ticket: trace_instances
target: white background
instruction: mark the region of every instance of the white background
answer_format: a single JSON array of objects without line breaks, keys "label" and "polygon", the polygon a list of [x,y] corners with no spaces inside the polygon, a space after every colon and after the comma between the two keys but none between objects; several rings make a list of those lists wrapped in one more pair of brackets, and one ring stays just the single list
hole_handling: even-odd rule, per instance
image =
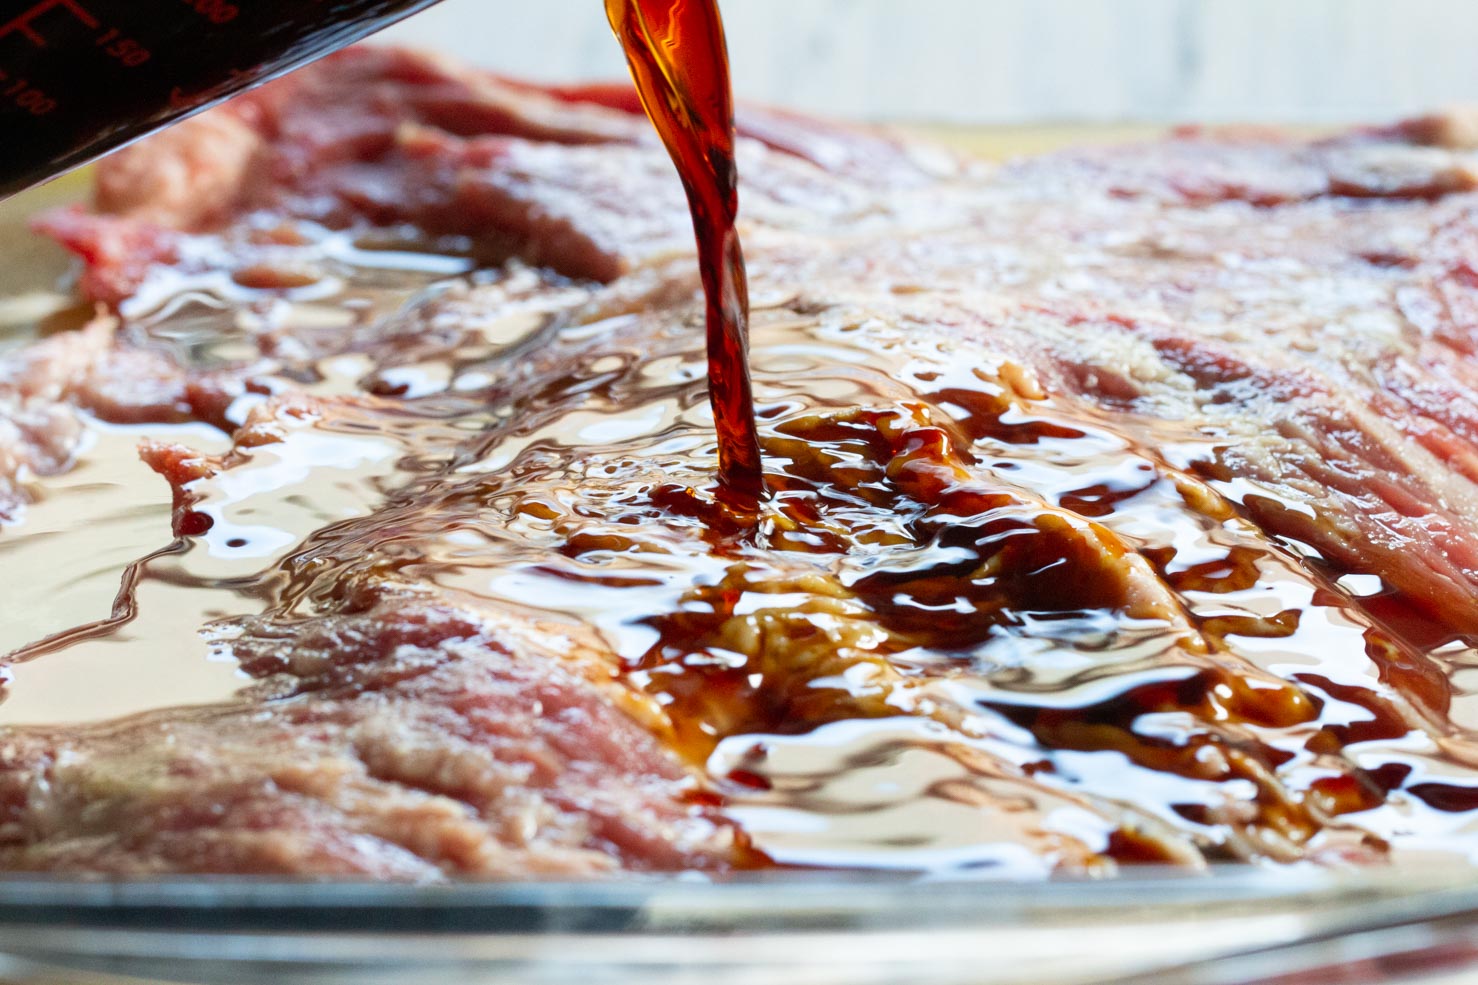
[{"label": "white background", "polygon": [[[1319,122],[1386,118],[1465,100],[1478,102],[1478,0],[723,0],[737,89],[743,97],[855,118],[971,123],[1273,120]],[[397,40],[442,48],[485,66],[535,79],[569,80],[623,75],[623,63],[606,26],[601,0],[448,0],[392,31]]]}]

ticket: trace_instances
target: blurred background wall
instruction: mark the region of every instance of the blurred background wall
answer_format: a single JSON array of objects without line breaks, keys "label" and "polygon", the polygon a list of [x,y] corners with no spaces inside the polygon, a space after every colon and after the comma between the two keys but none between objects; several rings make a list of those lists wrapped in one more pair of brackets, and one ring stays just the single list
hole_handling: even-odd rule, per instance
[{"label": "blurred background wall", "polygon": [[[1317,123],[1386,118],[1460,101],[1478,102],[1478,0],[723,0],[737,87],[743,97],[854,118],[972,123],[1276,120]],[[437,46],[488,67],[537,79],[567,80],[621,76],[625,69],[605,23],[601,0],[449,0],[391,31],[399,41]]]}]

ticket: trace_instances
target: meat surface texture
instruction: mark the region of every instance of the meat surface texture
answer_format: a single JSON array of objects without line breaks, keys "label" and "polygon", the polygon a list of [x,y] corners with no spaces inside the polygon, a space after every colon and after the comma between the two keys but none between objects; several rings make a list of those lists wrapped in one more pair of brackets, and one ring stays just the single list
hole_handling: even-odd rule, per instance
[{"label": "meat surface texture", "polygon": [[683,807],[684,773],[656,743],[587,681],[552,657],[506,651],[498,632],[468,614],[413,600],[394,600],[289,630],[273,627],[243,642],[235,652],[252,671],[293,673],[295,693],[275,693],[270,717],[251,706],[154,715],[87,729],[40,730],[8,737],[0,748],[0,799],[7,811],[0,862],[8,869],[150,874],[167,872],[360,876],[425,880],[453,873],[469,877],[585,876],[623,867],[637,870],[722,867],[732,846],[719,827],[694,817]]},{"label": "meat surface texture", "polygon": [[[1472,120],[1455,114],[1309,141],[1266,130],[1184,131],[1147,145],[1081,149],[992,166],[910,141],[759,109],[740,110],[741,221],[754,308],[753,367],[770,496],[754,523],[715,497],[691,233],[678,180],[626,87],[537,88],[402,50],[348,50],[116,154],[98,167],[94,202],[35,222],[82,259],[79,287],[107,315],[0,360],[0,517],[23,529],[25,500],[74,459],[90,422],[207,422],[231,436],[223,454],[152,440],[142,456],[169,483],[174,523],[128,583],[213,592],[199,632],[243,674],[238,698],[135,717],[0,731],[0,869],[80,872],[354,874],[390,879],[517,878],[793,864],[1019,875],[1227,861],[1351,863],[1478,852],[1478,722],[1468,690],[1478,633],[1478,161]],[[16,694],[30,661],[66,659],[55,645],[15,656]]]}]

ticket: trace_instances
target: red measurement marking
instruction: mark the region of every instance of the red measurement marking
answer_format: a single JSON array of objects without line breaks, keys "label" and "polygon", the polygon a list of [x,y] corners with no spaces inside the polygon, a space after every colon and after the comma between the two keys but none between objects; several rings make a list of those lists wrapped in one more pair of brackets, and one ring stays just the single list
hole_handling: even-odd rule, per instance
[{"label": "red measurement marking", "polygon": [[137,41],[123,36],[117,28],[112,28],[95,40],[95,47],[102,49],[105,53],[127,67],[135,67],[151,58],[151,52]]},{"label": "red measurement marking", "polygon": [[41,15],[57,7],[62,7],[89,28],[96,29],[100,27],[100,22],[75,0],[41,0],[30,8],[0,26],[0,39],[17,31],[38,47],[46,47],[45,38],[32,26],[32,22]]},{"label": "red measurement marking", "polygon": [[239,13],[239,9],[235,4],[221,0],[183,0],[183,2],[203,18],[216,25],[223,25],[235,19]]},{"label": "red measurement marking", "polygon": [[20,108],[29,112],[34,116],[43,116],[57,109],[57,101],[22,78],[15,78],[4,70],[0,68],[0,82],[11,82],[0,91],[0,98],[8,99]]}]

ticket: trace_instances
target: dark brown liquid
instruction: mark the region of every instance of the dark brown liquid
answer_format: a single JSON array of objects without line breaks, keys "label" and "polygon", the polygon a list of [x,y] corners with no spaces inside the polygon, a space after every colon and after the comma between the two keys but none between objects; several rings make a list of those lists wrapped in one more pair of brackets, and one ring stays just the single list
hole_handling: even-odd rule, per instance
[{"label": "dark brown liquid", "polygon": [[[285,422],[284,440],[253,448],[219,479],[200,480],[176,550],[157,552],[130,571],[119,620],[17,653],[0,719],[10,725],[101,718],[160,705],[217,702],[248,681],[230,657],[229,642],[257,617],[289,623],[333,612],[379,584],[408,585],[528,628],[626,687],[635,713],[712,781],[711,789],[773,859],[788,863],[1039,872],[1055,864],[1298,856],[1306,845],[1355,854],[1411,823],[1383,800],[1404,795],[1428,848],[1462,843],[1466,765],[1419,742],[1467,716],[1436,664],[1472,662],[1472,652],[1406,639],[1385,596],[1356,599],[1237,519],[1231,503],[1166,463],[1154,448],[1200,440],[1175,429],[1134,430],[1090,407],[1033,397],[975,348],[941,351],[938,337],[770,304],[754,312],[754,371],[772,493],[753,528],[702,492],[713,463],[708,423],[690,412],[705,396],[686,305],[630,316],[589,289],[537,284],[527,271],[467,291],[478,329],[445,337],[395,333],[399,314],[351,337],[329,323],[343,297],[300,305],[294,334],[316,352],[275,372],[272,389],[328,395],[322,419]],[[15,586],[12,601],[27,612],[76,579],[64,545],[89,558],[108,513],[90,476],[97,454],[132,458],[132,435],[102,435],[65,489],[0,538],[0,559],[57,576]],[[232,316],[257,295],[203,278],[139,300],[135,331],[198,366],[239,340]],[[393,282],[379,269],[316,262],[321,274],[349,277],[352,294],[389,300],[457,262],[407,255]],[[135,464],[128,499],[158,503],[133,532],[143,544],[168,537],[161,481]],[[104,514],[83,530],[68,526],[87,504]],[[431,311],[463,303],[455,293],[421,302]],[[284,262],[313,270],[313,244]],[[532,312],[510,298],[543,297]],[[1072,837],[1042,828],[1058,818]],[[758,277],[781,275],[767,257]]]},{"label": "dark brown liquid", "polygon": [[642,104],[678,168],[690,205],[705,296],[709,389],[719,444],[719,477],[722,487],[740,504],[753,504],[765,491],[748,361],[748,293],[745,267],[735,223],[738,205],[733,110],[726,48],[721,18],[713,0],[605,0],[612,27],[623,46]]},{"label": "dark brown liquid", "polygon": [[[981,275],[993,290],[1020,290],[1029,262],[1012,279],[993,273],[978,228],[960,241],[907,225],[800,248],[754,252],[754,277],[773,299],[804,283],[802,300],[756,301],[753,364],[759,420],[748,412],[742,270],[733,236],[733,164],[688,187],[697,211],[719,216],[723,234],[703,254],[710,331],[708,356],[744,383],[732,415],[695,370],[705,360],[689,321],[685,270],[669,276],[680,288],[633,306],[626,285],[574,285],[514,266],[394,306],[425,281],[458,273],[445,256],[328,262],[351,252],[340,235],[305,234],[300,253],[277,260],[324,283],[341,276],[349,298],[326,291],[295,307],[316,317],[280,325],[302,348],[274,355],[259,389],[325,398],[321,416],[281,420],[282,440],[241,449],[226,472],[193,483],[177,543],[130,568],[116,618],[40,646],[18,647],[1,718],[8,726],[97,719],[167,705],[226,700],[250,675],[282,682],[282,651],[241,660],[232,640],[339,613],[363,597],[400,588],[487,616],[534,655],[579,664],[708,780],[699,794],[741,822],[770,859],[793,864],[1040,873],[1116,862],[1375,858],[1428,851],[1470,855],[1477,806],[1478,652],[1389,592],[1375,572],[1352,580],[1249,523],[1241,504],[1258,491],[1213,468],[1226,437],[1049,390],[961,313],[989,294],[942,306],[937,295]],[[76,516],[115,520],[145,546],[167,542],[165,491],[140,465],[128,481],[155,507],[134,526],[114,515],[106,479],[78,489],[98,457],[135,436],[107,434],[0,545],[0,561],[39,575],[12,587],[13,621],[39,609],[83,570],[94,571],[99,527]],[[217,268],[237,277],[163,278],[128,305],[134,341],[167,348],[196,370],[257,354],[236,318],[280,278],[224,248]],[[1077,220],[1076,204],[1000,198],[967,221],[995,221],[994,242],[1013,242],[1054,275],[1066,248],[1093,238],[1052,236],[1055,207]],[[732,433],[723,446],[726,489],[759,493],[759,448],[769,463],[769,498],[738,512],[705,493],[715,462],[704,398],[748,435],[734,476]],[[402,266],[401,292],[361,322],[345,316],[383,268]],[[918,248],[920,291],[878,285],[874,270],[901,271]],[[256,318],[290,318],[294,304],[258,310]],[[658,104],[686,127],[682,101]]]}]

